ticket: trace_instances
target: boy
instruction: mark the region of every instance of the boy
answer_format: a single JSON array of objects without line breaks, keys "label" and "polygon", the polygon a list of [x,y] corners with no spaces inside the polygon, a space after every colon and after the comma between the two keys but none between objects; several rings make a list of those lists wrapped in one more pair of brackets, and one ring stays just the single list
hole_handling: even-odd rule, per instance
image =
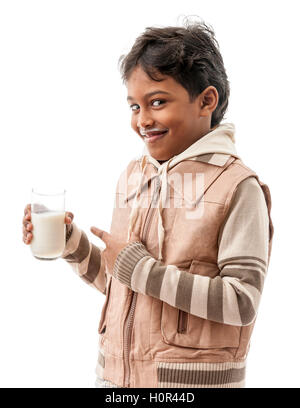
[{"label": "boy", "polygon": [[[252,170],[245,166],[237,154],[234,145],[234,125],[221,122],[228,105],[229,85],[223,63],[213,31],[204,24],[198,23],[180,27],[148,28],[136,41],[128,55],[122,57],[121,66],[122,76],[128,91],[128,100],[132,113],[131,126],[145,143],[144,155],[131,161],[118,183],[110,234],[93,226],[90,230],[106,244],[105,249],[96,247],[72,221],[74,215],[67,213],[67,243],[62,256],[83,279],[106,295],[99,326],[99,357],[97,367],[97,387],[244,387],[246,358],[270,257],[273,231],[270,214],[271,202],[269,190]],[[24,216],[24,241],[29,244],[32,238],[29,207]]]}]

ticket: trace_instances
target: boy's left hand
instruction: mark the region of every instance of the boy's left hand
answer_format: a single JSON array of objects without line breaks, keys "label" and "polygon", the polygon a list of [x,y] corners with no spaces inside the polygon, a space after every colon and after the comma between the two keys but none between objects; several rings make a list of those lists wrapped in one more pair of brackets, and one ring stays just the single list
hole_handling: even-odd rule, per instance
[{"label": "boy's left hand", "polygon": [[106,247],[102,253],[104,257],[108,270],[112,275],[114,265],[117,257],[121,250],[125,247],[131,242],[140,242],[140,238],[133,234],[129,242],[121,241],[116,239],[113,235],[105,231],[99,229],[95,227],[91,227],[90,229],[92,233],[101,239],[105,243]]}]

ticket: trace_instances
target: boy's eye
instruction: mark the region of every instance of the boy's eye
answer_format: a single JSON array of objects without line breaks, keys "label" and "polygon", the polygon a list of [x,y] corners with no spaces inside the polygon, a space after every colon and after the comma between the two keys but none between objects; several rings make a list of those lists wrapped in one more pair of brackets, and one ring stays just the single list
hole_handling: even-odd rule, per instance
[{"label": "boy's eye", "polygon": [[131,106],[130,104],[130,109],[133,111],[139,110],[137,109],[139,108],[137,104],[132,104]]},{"label": "boy's eye", "polygon": [[163,100],[155,99],[157,100],[153,100],[152,102],[153,106],[157,106],[156,107],[160,106],[166,102]]},{"label": "boy's eye", "polygon": [[[155,107],[159,107],[160,106],[166,102],[165,100],[156,99],[156,100],[151,101],[151,105]],[[139,109],[139,105],[137,104],[133,104],[129,106],[132,111],[137,111]]]}]

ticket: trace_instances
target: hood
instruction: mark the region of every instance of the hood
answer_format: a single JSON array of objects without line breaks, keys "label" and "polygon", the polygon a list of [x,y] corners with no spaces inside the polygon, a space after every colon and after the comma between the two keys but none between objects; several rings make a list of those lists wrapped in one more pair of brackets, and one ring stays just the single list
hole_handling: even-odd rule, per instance
[{"label": "hood", "polygon": [[231,123],[224,123],[217,126],[204,136],[190,146],[184,151],[161,164],[154,158],[150,154],[146,146],[145,147],[140,161],[141,169],[141,176],[138,188],[137,188],[129,221],[128,242],[138,215],[139,204],[138,203],[138,196],[143,187],[143,182],[144,174],[147,162],[152,163],[157,169],[157,174],[160,178],[161,186],[158,208],[158,229],[159,251],[159,260],[162,260],[162,247],[164,239],[164,230],[162,220],[163,203],[167,201],[168,183],[167,175],[168,171],[180,162],[186,159],[200,161],[219,166],[223,166],[227,161],[230,155],[239,158],[236,152],[235,145],[235,126]]},{"label": "hood", "polygon": [[191,145],[184,151],[178,155],[174,156],[170,159],[162,164],[161,164],[154,158],[150,154],[146,146],[144,148],[143,155],[147,157],[147,161],[150,162],[158,168],[168,165],[168,169],[172,168],[181,161],[184,160],[208,154],[218,154],[231,155],[238,158],[235,146],[235,126],[231,123],[225,123],[219,125],[211,131]]}]

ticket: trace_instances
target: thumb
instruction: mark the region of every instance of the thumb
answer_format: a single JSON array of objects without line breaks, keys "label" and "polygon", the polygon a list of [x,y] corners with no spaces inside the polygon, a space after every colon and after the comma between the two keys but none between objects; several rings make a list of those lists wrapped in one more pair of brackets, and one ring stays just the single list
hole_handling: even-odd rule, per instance
[{"label": "thumb", "polygon": [[66,212],[65,219],[65,223],[67,224],[71,224],[73,220],[74,216],[74,214],[70,212]]}]

